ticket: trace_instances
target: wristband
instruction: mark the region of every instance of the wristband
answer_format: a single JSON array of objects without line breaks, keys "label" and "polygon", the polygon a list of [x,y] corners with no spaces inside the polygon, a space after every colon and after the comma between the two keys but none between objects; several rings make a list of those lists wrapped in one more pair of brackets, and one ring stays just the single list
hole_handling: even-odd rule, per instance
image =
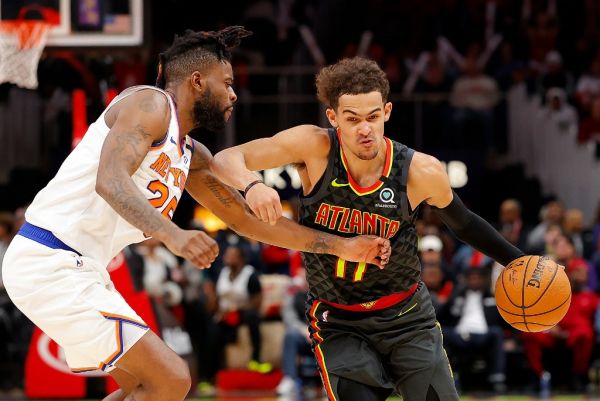
[{"label": "wristband", "polygon": [[257,184],[263,183],[264,185],[264,181],[260,179],[258,179],[254,181],[247,185],[243,192],[244,198],[246,198],[247,193],[251,188]]}]

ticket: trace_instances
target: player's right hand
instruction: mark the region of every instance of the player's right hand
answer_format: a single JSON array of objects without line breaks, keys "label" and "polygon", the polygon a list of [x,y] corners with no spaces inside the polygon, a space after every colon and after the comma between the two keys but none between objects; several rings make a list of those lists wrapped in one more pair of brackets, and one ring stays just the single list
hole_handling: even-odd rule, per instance
[{"label": "player's right hand", "polygon": [[219,252],[218,244],[214,240],[203,231],[191,230],[183,230],[179,229],[164,242],[167,248],[176,255],[184,258],[190,261],[196,266],[200,268],[208,268],[216,258]]},{"label": "player's right hand", "polygon": [[364,262],[378,266],[382,270],[388,262],[391,255],[391,246],[389,240],[377,236],[369,235],[361,235],[345,239],[345,245],[342,250],[337,256],[348,261],[357,262]]},{"label": "player's right hand", "polygon": [[274,225],[278,219],[282,216],[282,209],[280,199],[277,191],[263,183],[259,183],[251,187],[245,195],[245,198],[248,205],[257,218],[264,222]]}]

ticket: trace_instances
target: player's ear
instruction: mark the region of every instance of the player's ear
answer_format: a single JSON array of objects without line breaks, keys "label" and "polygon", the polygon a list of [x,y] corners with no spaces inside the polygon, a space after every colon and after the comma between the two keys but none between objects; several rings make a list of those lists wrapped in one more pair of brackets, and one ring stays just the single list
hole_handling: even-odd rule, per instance
[{"label": "player's ear", "polygon": [[391,102],[387,102],[384,106],[384,120],[386,123],[389,119],[391,114],[392,108],[392,104]]},{"label": "player's ear", "polygon": [[338,128],[338,124],[335,111],[331,108],[327,108],[326,111],[326,115],[330,123],[334,128]]},{"label": "player's ear", "polygon": [[200,92],[203,92],[206,86],[206,83],[204,78],[202,74],[198,71],[194,71],[190,76],[190,83],[194,89]]}]

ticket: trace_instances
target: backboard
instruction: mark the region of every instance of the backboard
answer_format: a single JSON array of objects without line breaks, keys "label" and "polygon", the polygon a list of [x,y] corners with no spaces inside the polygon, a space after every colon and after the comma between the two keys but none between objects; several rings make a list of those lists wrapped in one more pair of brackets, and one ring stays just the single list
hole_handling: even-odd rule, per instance
[{"label": "backboard", "polygon": [[54,25],[48,37],[47,46],[87,47],[92,46],[134,46],[141,45],[143,40],[143,0],[0,0],[0,20],[29,19],[44,19]]}]

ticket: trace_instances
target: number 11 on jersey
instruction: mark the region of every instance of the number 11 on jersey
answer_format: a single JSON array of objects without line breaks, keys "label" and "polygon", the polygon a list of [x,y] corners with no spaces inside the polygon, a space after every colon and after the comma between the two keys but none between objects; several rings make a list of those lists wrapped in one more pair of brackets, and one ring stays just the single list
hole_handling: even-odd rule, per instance
[{"label": "number 11 on jersey", "polygon": [[[336,277],[338,278],[345,279],[346,268],[348,263],[352,263],[338,257],[336,265]],[[359,262],[356,266],[353,276],[353,282],[362,281],[366,270],[366,262]]]}]

